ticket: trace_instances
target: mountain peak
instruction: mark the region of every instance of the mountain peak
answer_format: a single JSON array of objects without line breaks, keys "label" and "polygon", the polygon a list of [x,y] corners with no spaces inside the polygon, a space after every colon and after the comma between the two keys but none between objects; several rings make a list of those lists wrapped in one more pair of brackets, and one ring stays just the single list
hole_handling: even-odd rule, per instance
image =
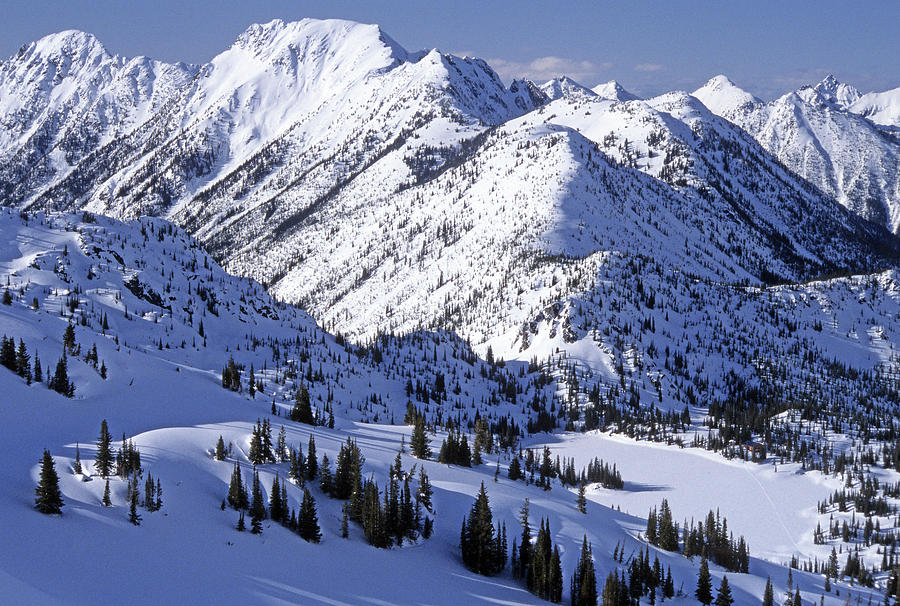
[{"label": "mountain peak", "polygon": [[84,61],[92,57],[111,58],[110,54],[99,40],[92,34],[80,30],[70,29],[48,35],[30,44],[22,46],[17,53],[17,58],[21,58],[30,52],[33,56],[50,57],[68,56],[74,60]]},{"label": "mountain peak", "polygon": [[307,18],[299,21],[287,22],[280,19],[275,19],[266,23],[252,25],[239,35],[232,47],[244,50],[258,57],[277,56],[290,48],[297,52],[310,53],[334,51],[338,46],[347,46],[347,50],[359,54],[368,53],[382,49],[387,49],[389,57],[395,62],[405,61],[408,57],[406,50],[384,33],[379,26],[371,24],[363,24],[348,20],[334,19],[323,20]]},{"label": "mountain peak", "polygon": [[541,91],[552,101],[560,98],[575,99],[581,99],[595,97],[597,94],[567,76],[560,76],[547,82],[540,87]]},{"label": "mountain peak", "polygon": [[726,76],[721,74],[711,78],[701,87],[693,92],[692,96],[701,101],[709,110],[718,115],[727,113],[745,105],[760,103],[759,99],[736,85]]},{"label": "mountain peak", "polygon": [[610,100],[621,101],[626,101],[637,100],[640,98],[622,87],[616,80],[612,80],[596,86],[591,90],[599,97]]},{"label": "mountain peak", "polygon": [[823,80],[812,88],[830,102],[835,104],[840,107],[846,109],[860,98],[861,94],[855,87],[841,82],[835,78],[832,74],[828,74]]}]

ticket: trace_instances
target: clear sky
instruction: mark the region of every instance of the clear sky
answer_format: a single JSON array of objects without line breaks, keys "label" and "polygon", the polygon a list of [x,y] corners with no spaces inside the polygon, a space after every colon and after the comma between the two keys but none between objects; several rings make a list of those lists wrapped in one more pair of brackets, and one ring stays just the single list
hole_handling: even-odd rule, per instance
[{"label": "clear sky", "polygon": [[279,18],[292,21],[303,17],[342,18],[377,24],[408,50],[428,48],[485,58],[505,80],[522,75],[540,81],[565,73],[588,87],[614,78],[637,94],[650,95],[674,89],[693,90],[714,74],[725,73],[737,84],[763,98],[771,98],[805,84],[816,83],[829,72],[865,92],[900,87],[900,1],[769,0],[667,1],[615,0],[570,1],[356,0],[247,0],[4,0],[0,15],[0,57],[11,57],[20,45],[62,29],[81,29],[95,34],[110,52],[127,56],[146,55],[163,60],[202,63],[228,47],[249,24]]}]

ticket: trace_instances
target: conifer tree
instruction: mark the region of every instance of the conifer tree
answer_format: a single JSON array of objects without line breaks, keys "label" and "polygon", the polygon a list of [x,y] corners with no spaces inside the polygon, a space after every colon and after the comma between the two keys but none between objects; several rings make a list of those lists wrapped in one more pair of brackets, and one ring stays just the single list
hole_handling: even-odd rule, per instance
[{"label": "conifer tree", "polygon": [[111,447],[111,436],[108,429],[107,421],[104,419],[101,423],[100,433],[97,444],[97,453],[94,465],[96,470],[101,477],[105,478],[109,476],[112,469],[113,461]]},{"label": "conifer tree", "polygon": [[59,486],[59,479],[55,467],[54,461],[49,451],[45,449],[41,460],[40,478],[35,491],[35,507],[40,513],[49,514],[59,514],[64,503],[61,494]]},{"label": "conifer tree", "polygon": [[563,579],[561,567],[561,560],[558,546],[554,546],[553,553],[551,557],[548,576],[548,600],[553,603],[560,603],[562,599],[563,587]]},{"label": "conifer tree", "polygon": [[526,585],[530,587],[528,580],[531,576],[532,556],[531,532],[528,517],[529,517],[530,505],[529,500],[526,498],[520,512],[519,519],[522,526],[522,532],[520,536],[518,560],[518,570],[513,572],[520,578],[526,579]]},{"label": "conifer tree", "polygon": [[305,385],[300,384],[295,394],[295,400],[290,415],[292,421],[310,424],[314,424],[314,418],[312,412],[309,393]]},{"label": "conifer tree", "polygon": [[130,497],[130,501],[129,520],[133,525],[138,526],[140,525],[142,519],[137,510],[139,498],[136,481],[137,479],[135,475],[135,480],[134,484],[131,488]]},{"label": "conifer tree", "polygon": [[249,499],[242,478],[240,465],[235,461],[232,474],[230,480],[229,489],[227,497],[228,503],[232,508],[240,510],[247,509],[249,505]]},{"label": "conifer tree", "polygon": [[596,576],[591,547],[587,541],[586,535],[584,535],[582,548],[580,558],[571,582],[571,600],[572,606],[596,606],[598,597],[597,593]]},{"label": "conifer tree", "polygon": [[69,381],[67,371],[67,358],[64,351],[62,356],[58,361],[55,372],[48,386],[53,390],[67,397],[74,397],[74,384]]},{"label": "conifer tree", "polygon": [[246,528],[245,523],[244,513],[242,509],[239,514],[239,517],[236,529],[240,532],[244,532]]},{"label": "conifer tree", "polygon": [[265,519],[267,515],[260,484],[258,472],[254,470],[251,492],[251,502],[250,506],[251,522],[256,521],[260,522]]},{"label": "conifer tree", "polygon": [[82,474],[83,470],[80,458],[80,450],[79,445],[76,441],[76,452],[75,459],[73,465],[73,472],[77,475]]},{"label": "conifer tree", "polygon": [[305,486],[303,492],[303,496],[297,523],[298,525],[298,532],[303,539],[309,542],[318,543],[322,537],[318,523],[315,501]]},{"label": "conifer tree", "polygon": [[695,596],[699,602],[705,606],[709,606],[713,600],[711,590],[712,592],[711,579],[707,559],[703,558],[701,562],[698,578],[697,587],[695,591]]},{"label": "conifer tree", "polygon": [[63,343],[64,347],[70,351],[73,351],[76,345],[76,340],[74,328],[73,324],[69,323],[66,328],[64,332],[63,339]]},{"label": "conifer tree", "polygon": [[289,477],[296,485],[302,485],[305,480],[305,462],[302,450],[302,448],[295,449],[291,447],[289,455],[290,462]]},{"label": "conifer tree", "polygon": [[269,495],[269,516],[272,520],[280,522],[286,517],[286,503],[282,503],[281,496],[281,490],[278,473],[273,478],[272,486]]},{"label": "conifer tree", "polygon": [[104,492],[102,502],[103,506],[108,507],[112,506],[111,498],[110,493],[110,488],[109,479],[107,478],[105,482]]},{"label": "conifer tree", "polygon": [[214,456],[215,460],[220,461],[225,461],[226,453],[224,441],[222,435],[220,435],[216,444],[215,449]]},{"label": "conifer tree", "polygon": [[341,534],[342,538],[349,538],[349,506],[345,503],[342,507],[342,511]]},{"label": "conifer tree", "polygon": [[603,588],[601,599],[602,606],[620,606],[620,595],[619,580],[617,576],[614,572],[610,572],[608,575]]},{"label": "conifer tree", "polygon": [[428,511],[433,513],[432,506],[432,499],[433,489],[430,481],[426,473],[424,466],[421,466],[419,472],[419,476],[416,497],[417,502]]},{"label": "conifer tree", "polygon": [[420,459],[429,459],[432,455],[427,436],[425,426],[424,415],[417,415],[412,433],[410,446],[413,456]]},{"label": "conifer tree", "polygon": [[513,481],[519,480],[522,476],[521,465],[518,456],[514,456],[509,466],[508,471],[508,478]]},{"label": "conifer tree", "polygon": [[762,606],[774,606],[774,593],[772,584],[770,578],[767,578],[766,586],[764,592],[762,603]]},{"label": "conifer tree", "polygon": [[311,480],[315,479],[318,473],[318,465],[315,442],[314,436],[310,435],[308,446],[306,465],[306,475],[308,480]]},{"label": "conifer tree", "polygon": [[500,556],[505,552],[505,547],[500,529],[495,534],[489,502],[483,481],[480,490],[472,507],[468,519],[464,518],[462,527],[460,545],[463,561],[469,569],[476,573],[489,576],[500,572],[505,565],[505,557]]},{"label": "conifer tree", "polygon": [[33,366],[33,381],[40,383],[43,381],[43,373],[40,360],[37,352],[35,352]]},{"label": "conifer tree", "polygon": [[333,489],[333,477],[328,456],[327,454],[323,455],[321,464],[319,468],[320,486],[321,489],[325,494],[330,495]]},{"label": "conifer tree", "polygon": [[586,485],[584,481],[582,481],[579,486],[578,497],[577,495],[576,504],[577,509],[580,513],[585,514],[586,512],[586,505],[587,501],[586,496]]},{"label": "conifer tree", "polygon": [[731,592],[726,575],[724,575],[717,591],[717,595],[715,601],[715,606],[732,606],[734,601]]},{"label": "conifer tree", "polygon": [[23,340],[20,339],[18,348],[16,354],[16,371],[18,375],[26,379],[27,384],[31,385],[32,375],[30,363],[30,358]]}]

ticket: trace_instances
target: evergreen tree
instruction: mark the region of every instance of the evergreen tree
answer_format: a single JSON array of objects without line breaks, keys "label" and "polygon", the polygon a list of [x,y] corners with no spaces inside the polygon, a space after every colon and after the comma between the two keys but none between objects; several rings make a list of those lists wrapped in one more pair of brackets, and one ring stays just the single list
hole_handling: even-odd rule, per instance
[{"label": "evergreen tree", "polygon": [[83,473],[82,465],[80,457],[80,450],[79,445],[80,444],[76,443],[76,453],[74,462],[73,466],[73,470],[74,474],[78,475]]},{"label": "evergreen tree", "polygon": [[226,454],[225,446],[224,441],[222,435],[220,435],[216,444],[215,449],[214,456],[215,460],[220,461],[224,461]]},{"label": "evergreen tree", "polygon": [[586,505],[587,501],[586,496],[586,485],[584,481],[582,481],[579,486],[578,497],[577,495],[576,504],[577,509],[580,513],[585,514],[586,512]]},{"label": "evergreen tree", "polygon": [[669,551],[678,551],[678,528],[673,522],[671,510],[666,499],[663,499],[658,516],[657,526],[657,530],[659,537],[659,546],[663,549]]},{"label": "evergreen tree", "polygon": [[298,388],[295,394],[295,400],[290,415],[292,421],[310,424],[314,424],[314,418],[312,412],[309,393],[305,385],[301,384]]},{"label": "evergreen tree", "polygon": [[561,567],[561,560],[558,546],[554,546],[553,553],[551,557],[547,581],[548,587],[548,600],[553,603],[560,603],[562,599],[563,589],[563,579]]},{"label": "evergreen tree", "polygon": [[232,474],[230,480],[229,489],[227,499],[230,506],[235,509],[242,510],[249,508],[249,500],[246,489],[243,483],[240,465],[235,461]]},{"label": "evergreen tree", "polygon": [[287,513],[287,503],[282,503],[281,496],[281,490],[278,473],[273,479],[272,486],[269,495],[269,516],[273,521],[281,522],[286,519]]},{"label": "evergreen tree", "polygon": [[76,345],[76,341],[74,328],[73,324],[69,323],[66,328],[64,332],[63,339],[63,344],[65,348],[72,352]]},{"label": "evergreen tree", "polygon": [[361,501],[362,477],[361,472],[364,459],[356,443],[348,437],[346,443],[342,445],[337,458],[333,482],[334,489],[332,496],[337,499],[350,499],[354,494],[358,495],[355,502],[351,504],[351,518],[360,519],[361,511]]},{"label": "evergreen tree", "polygon": [[14,339],[10,338],[9,339],[4,335],[0,344],[0,364],[10,370],[16,372],[16,355]]},{"label": "evergreen tree", "polygon": [[715,606],[732,606],[734,601],[731,592],[728,582],[727,576],[723,576],[721,583],[717,591],[717,595],[715,601]]},{"label": "evergreen tree", "polygon": [[460,545],[463,561],[468,568],[476,573],[489,576],[498,573],[505,565],[505,557],[501,559],[500,554],[505,551],[500,530],[495,533],[487,494],[482,481],[479,493],[471,509],[468,519],[464,518],[462,527]]},{"label": "evergreen tree", "polygon": [[110,486],[108,477],[105,481],[105,485],[103,497],[102,502],[103,506],[108,507],[112,506],[111,498],[110,493]]},{"label": "evergreen tree", "polygon": [[305,480],[305,466],[304,457],[302,452],[302,448],[298,450],[291,448],[289,454],[290,463],[289,474],[290,479],[297,485],[302,485]]},{"label": "evergreen tree", "polygon": [[531,586],[527,579],[531,578],[532,573],[531,569],[532,565],[532,550],[530,524],[528,519],[530,508],[529,500],[526,498],[520,511],[520,515],[519,519],[522,526],[522,532],[520,536],[518,563],[518,570],[514,570],[514,574],[520,578],[526,579],[526,585]]},{"label": "evergreen tree", "polygon": [[27,353],[27,350],[23,340],[20,339],[15,359],[16,371],[18,375],[26,379],[27,383],[31,385],[32,376],[30,362],[30,357]]},{"label": "evergreen tree", "polygon": [[586,535],[584,535],[582,548],[580,558],[571,582],[571,602],[572,606],[596,606],[598,597],[596,583],[596,576],[591,548],[587,541]]},{"label": "evergreen tree", "polygon": [[699,602],[705,606],[709,606],[712,601],[712,592],[711,579],[707,561],[705,557],[701,562],[698,578],[697,587],[695,591],[695,596]]},{"label": "evergreen tree", "polygon": [[130,493],[130,501],[129,520],[132,524],[137,526],[141,524],[142,519],[137,510],[139,500],[139,496],[136,482],[137,478],[135,475],[135,481]]},{"label": "evergreen tree", "polygon": [[410,445],[413,456],[420,459],[429,459],[432,455],[426,432],[424,416],[418,415],[415,422]]},{"label": "evergreen tree", "polygon": [[40,360],[38,354],[35,352],[33,364],[33,381],[40,383],[43,381],[43,373]]},{"label": "evergreen tree", "polygon": [[333,477],[328,456],[325,454],[323,456],[321,464],[319,468],[320,488],[325,494],[330,495],[333,489]]},{"label": "evergreen tree", "polygon": [[619,580],[617,576],[614,572],[610,572],[605,582],[601,598],[602,606],[620,606],[620,593]]},{"label": "evergreen tree", "polygon": [[762,606],[774,606],[774,592],[770,577],[767,580],[765,588],[762,602]]},{"label": "evergreen tree", "polygon": [[94,466],[99,475],[105,478],[109,476],[112,469],[113,461],[111,447],[111,436],[108,429],[107,421],[104,419],[101,423],[100,433],[97,444],[97,453]]},{"label": "evergreen tree", "polygon": [[432,497],[433,491],[431,483],[425,471],[424,465],[419,469],[419,477],[416,495],[417,502],[428,511],[433,513],[432,506]]},{"label": "evergreen tree", "polygon": [[251,523],[255,522],[259,522],[261,532],[261,521],[266,519],[267,515],[260,484],[258,472],[254,470],[251,492],[251,503],[250,507]]},{"label": "evergreen tree", "polygon": [[74,397],[74,384],[69,381],[67,371],[67,358],[64,351],[62,356],[58,361],[55,372],[48,386],[53,390],[67,397]]},{"label": "evergreen tree", "polygon": [[309,439],[306,463],[305,470],[306,468],[306,476],[309,481],[315,479],[318,474],[318,464],[314,436],[310,435]]},{"label": "evergreen tree", "polygon": [[513,481],[516,481],[522,478],[521,465],[518,456],[514,456],[509,466],[508,471],[508,478]]},{"label": "evergreen tree", "polygon": [[297,523],[300,536],[305,540],[309,542],[318,543],[321,538],[321,533],[319,528],[315,503],[313,498],[308,489],[304,487],[303,492],[303,496]]},{"label": "evergreen tree", "polygon": [[246,528],[245,523],[244,513],[242,509],[239,514],[239,517],[236,529],[240,532],[244,532]]},{"label": "evergreen tree", "polygon": [[45,449],[41,461],[41,466],[40,477],[35,492],[35,508],[40,512],[46,514],[59,514],[64,503],[61,494],[59,486],[59,479],[55,467],[54,461],[49,451]]}]

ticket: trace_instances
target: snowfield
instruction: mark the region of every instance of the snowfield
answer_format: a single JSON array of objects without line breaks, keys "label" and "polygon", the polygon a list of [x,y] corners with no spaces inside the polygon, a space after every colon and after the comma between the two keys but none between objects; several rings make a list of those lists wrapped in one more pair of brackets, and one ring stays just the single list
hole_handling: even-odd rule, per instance
[{"label": "snowfield", "polygon": [[[424,466],[434,486],[435,536],[385,551],[367,545],[359,527],[352,524],[349,540],[340,537],[341,504],[314,489],[323,539],[318,546],[269,521],[260,536],[236,532],[237,512],[221,507],[234,461],[251,470],[246,455],[254,421],[268,417],[275,431],[284,426],[288,443],[304,447],[314,435],[318,453],[334,461],[347,436],[357,441],[366,458],[365,473],[384,478],[402,442],[409,444],[411,427],[351,420],[364,412],[351,406],[371,393],[385,394],[384,409],[402,416],[406,400],[401,385],[378,366],[347,367],[342,349],[299,311],[273,303],[255,284],[223,274],[191,241],[158,220],[125,225],[97,217],[96,223],[79,223],[71,216],[21,218],[5,212],[0,218],[5,239],[0,266],[17,295],[11,306],[0,306],[0,332],[17,335],[51,367],[62,348],[61,336],[68,321],[59,314],[70,286],[80,284],[79,312],[89,324],[76,328],[77,341],[85,347],[93,343],[110,373],[106,380],[77,356],[70,357],[70,375],[77,387],[72,400],[0,368],[0,391],[5,422],[0,501],[0,589],[11,604],[48,604],[213,602],[227,604],[378,604],[541,603],[506,572],[494,578],[476,576],[463,568],[458,551],[459,525],[484,481],[497,520],[506,523],[511,538],[518,535],[517,513],[526,498],[530,499],[532,528],[545,516],[560,547],[564,572],[573,569],[584,534],[592,544],[600,584],[616,565],[611,554],[621,544],[629,557],[642,548],[647,512],[666,497],[677,520],[703,516],[711,508],[720,509],[734,533],[746,536],[753,556],[749,574],[728,573],[738,604],[757,604],[767,576],[782,593],[787,581],[786,560],[827,555],[826,547],[812,545],[817,501],[826,497],[838,482],[818,472],[801,473],[796,464],[777,465],[730,461],[701,449],[668,446],[595,432],[536,434],[523,443],[584,464],[594,456],[616,464],[626,481],[623,491],[589,486],[587,515],[576,510],[574,490],[554,481],[552,491],[505,478],[510,453],[500,455],[500,477],[494,482],[496,455],[485,455],[485,464],[471,469],[403,456],[403,467]],[[250,325],[255,336],[317,334],[313,355],[322,360],[326,374],[344,373],[340,382],[334,430],[287,421],[288,394],[269,369],[260,371],[271,387],[255,398],[222,389],[218,370],[229,352],[264,368],[265,351],[245,350]],[[164,504],[159,512],[143,512],[140,527],[128,523],[124,480],[111,479],[112,508],[101,506],[104,483],[92,469],[99,421],[106,418],[114,437],[124,433],[140,449],[145,470],[161,480]],[[121,286],[133,274],[150,288],[184,303],[203,286],[217,285],[218,315],[203,313],[207,345],[167,346],[197,335],[184,311],[156,310]],[[45,446],[53,452],[65,502],[62,516],[41,516],[32,507],[40,450]],[[672,602],[690,604],[699,562],[651,547],[685,594]],[[824,576],[793,571],[794,581],[808,598],[823,593]],[[825,603],[840,604],[849,593],[867,600],[872,591],[835,583],[842,595],[826,594]],[[261,466],[262,487],[267,490],[274,474],[287,477],[287,462]],[[234,450],[226,462],[214,461],[211,451],[219,434]],[[279,320],[244,312],[268,302]],[[77,477],[72,471],[77,443],[85,473]],[[300,488],[287,484],[289,502],[299,505]],[[196,264],[198,273],[177,276],[174,268]],[[403,359],[403,350],[387,346],[384,354]],[[435,452],[446,433],[429,436]],[[104,331],[95,320],[106,313],[110,328]],[[464,390],[487,389],[473,378]],[[323,396],[319,387],[312,390],[315,403]],[[270,415],[273,398],[280,416]],[[715,580],[724,573],[713,565]]]}]

